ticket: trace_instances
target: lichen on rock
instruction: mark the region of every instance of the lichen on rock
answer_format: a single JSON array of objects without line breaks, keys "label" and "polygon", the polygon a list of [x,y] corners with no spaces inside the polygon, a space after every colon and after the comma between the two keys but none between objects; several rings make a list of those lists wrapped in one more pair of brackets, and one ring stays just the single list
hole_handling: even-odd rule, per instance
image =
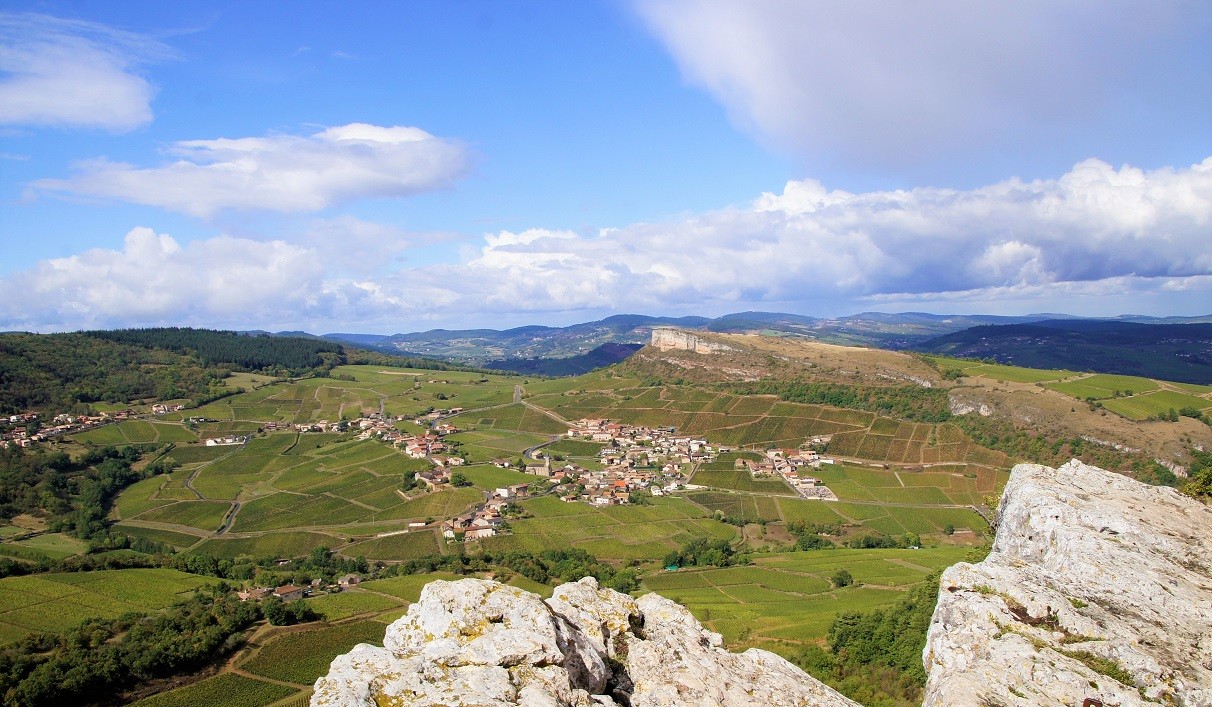
[{"label": "lichen on rock", "polygon": [[328,674],[317,681],[311,703],[314,707],[475,705],[489,707],[516,705],[563,707],[671,707],[684,705],[832,707],[855,704],[775,654],[753,648],[739,655],[723,650],[721,636],[705,630],[685,608],[652,593],[637,600],[609,589],[601,589],[592,577],[559,586],[547,602],[534,594],[490,580],[431,581],[407,614],[387,628],[383,648],[362,644],[333,661]]},{"label": "lichen on rock", "polygon": [[945,571],[923,658],[929,676],[924,705],[1142,705],[1147,704],[1212,705],[1212,509],[1171,489],[1148,485],[1074,461],[1057,469],[1027,464],[1015,466],[1002,498],[996,539],[990,555],[980,564],[959,563]]}]

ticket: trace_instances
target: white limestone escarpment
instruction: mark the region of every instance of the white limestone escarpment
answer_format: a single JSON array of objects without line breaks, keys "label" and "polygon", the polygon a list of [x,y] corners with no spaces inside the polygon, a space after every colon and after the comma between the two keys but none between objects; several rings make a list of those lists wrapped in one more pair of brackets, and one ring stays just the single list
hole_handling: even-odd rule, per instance
[{"label": "white limestone escarpment", "polygon": [[684,607],[653,593],[637,599],[599,586],[592,577],[557,587],[550,600],[491,580],[431,581],[406,615],[387,628],[383,649],[364,644],[333,660],[328,674],[316,681],[312,707],[477,705],[487,707],[522,705],[541,707],[629,705],[633,707],[715,706],[850,706],[855,704],[778,656],[755,648],[737,655],[723,650],[720,635],[706,631]]},{"label": "white limestone escarpment", "polygon": [[1002,705],[1212,705],[1212,509],[1171,489],[1147,485],[1073,460],[1058,469],[1026,464],[1015,466],[1002,498],[997,533],[991,554],[980,564],[959,563],[944,572],[923,658],[928,675],[925,706]]},{"label": "white limestone escarpment", "polygon": [[653,328],[651,336],[650,345],[662,351],[667,351],[672,349],[681,350],[705,354],[731,350],[732,347],[725,344],[709,341],[697,335],[671,328]]}]

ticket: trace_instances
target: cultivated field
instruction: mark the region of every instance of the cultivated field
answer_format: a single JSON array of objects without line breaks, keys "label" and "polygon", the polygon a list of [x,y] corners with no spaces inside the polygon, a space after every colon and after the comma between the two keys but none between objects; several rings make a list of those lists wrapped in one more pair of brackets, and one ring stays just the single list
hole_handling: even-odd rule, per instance
[{"label": "cultivated field", "polygon": [[[805,642],[822,640],[834,618],[841,612],[870,610],[896,602],[902,592],[932,573],[964,559],[973,551],[965,548],[941,547],[916,550],[832,550],[754,555],[754,566],[700,569],[682,569],[647,576],[643,586],[685,605],[706,625],[722,634],[732,650],[755,646],[791,655]],[[854,576],[854,585],[836,589],[829,580],[837,570],[845,568]]]},{"label": "cultivated field", "polygon": [[91,617],[115,618],[129,612],[143,612],[164,608],[181,599],[185,599],[197,588],[216,580],[167,569],[126,569],[117,570],[33,575],[0,579],[0,643],[9,643],[31,633],[66,630]]}]

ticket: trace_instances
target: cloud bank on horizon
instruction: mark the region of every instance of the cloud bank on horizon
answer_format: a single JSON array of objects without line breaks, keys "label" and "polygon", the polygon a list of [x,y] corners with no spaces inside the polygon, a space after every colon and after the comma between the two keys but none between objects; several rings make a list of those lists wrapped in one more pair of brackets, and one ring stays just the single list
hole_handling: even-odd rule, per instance
[{"label": "cloud bank on horizon", "polygon": [[[745,194],[730,206],[594,225],[547,222],[541,211],[526,214],[521,227],[471,230],[485,190],[523,189],[526,165],[508,165],[504,182],[481,169],[492,146],[390,109],[398,121],[354,120],[213,136],[177,132],[147,142],[140,134],[162,123],[155,84],[145,75],[156,63],[195,61],[156,38],[91,21],[0,13],[0,125],[9,125],[0,157],[25,160],[44,133],[99,130],[98,147],[32,179],[7,179],[10,210],[49,204],[87,216],[95,209],[129,207],[131,221],[119,229],[91,230],[94,245],[51,244],[42,255],[0,271],[0,328],[42,331],[157,325],[394,332],[415,328],[564,323],[617,313],[716,314],[751,309],[825,315],[869,309],[1012,313],[1059,311],[1077,314],[1207,314],[1212,308],[1212,140],[1181,163],[1113,164],[1085,153],[1039,179],[998,176],[964,188],[932,186],[846,191],[827,175],[786,180],[782,190]],[[906,165],[1004,159],[1007,145],[1028,149],[1034,136],[1061,141],[1125,98],[1123,86],[1144,86],[1171,56],[1160,50],[1133,61],[1124,44],[1185,46],[1212,13],[1183,5],[1032,3],[1008,6],[961,3],[854,5],[808,2],[703,3],[686,0],[650,0],[632,8],[690,85],[706,90],[736,126],[768,148],[814,165],[848,164],[896,175]],[[439,199],[432,208],[466,220],[440,231],[412,225],[407,217],[381,218],[383,205]],[[136,148],[119,160],[104,146],[119,133]],[[1138,148],[1151,155],[1166,153],[1143,138]],[[579,141],[609,134],[589,125]],[[543,136],[528,136],[533,150],[548,149]],[[637,173],[636,189],[660,189]]]},{"label": "cloud bank on horizon", "polygon": [[476,311],[488,323],[523,312],[538,316],[630,311],[728,311],[765,306],[811,311],[819,301],[839,298],[857,308],[897,302],[909,307],[935,301],[992,303],[1009,298],[1047,305],[1085,298],[1117,300],[1123,308],[1147,308],[1147,299],[1186,292],[1212,303],[1212,157],[1189,167],[1148,171],[1087,160],[1055,180],[1007,181],[972,190],[927,188],[857,194],[827,189],[815,180],[790,181],[780,193],[764,193],[750,204],[661,223],[639,223],[589,234],[541,229],[490,234],[460,262],[413,267],[367,277],[333,278],[327,264],[331,257],[320,246],[219,236],[186,244],[142,226],[128,232],[122,250],[95,249],[72,257],[46,260],[0,281],[0,318],[19,328],[110,327],[134,323],[207,323],[254,327],[264,322],[338,322],[376,328],[403,320],[446,321]]}]

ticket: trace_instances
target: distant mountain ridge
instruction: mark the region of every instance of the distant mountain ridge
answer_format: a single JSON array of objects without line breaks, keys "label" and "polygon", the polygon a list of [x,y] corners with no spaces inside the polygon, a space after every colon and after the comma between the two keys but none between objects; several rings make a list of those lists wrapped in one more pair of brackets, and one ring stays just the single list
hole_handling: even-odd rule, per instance
[{"label": "distant mountain ridge", "polygon": [[[977,326],[1026,324],[1044,321],[1094,321],[1062,314],[1047,313],[1019,316],[979,315],[942,315],[916,312],[894,313],[866,312],[842,317],[822,318],[786,313],[746,311],[713,318],[695,316],[663,317],[629,314],[561,327],[533,325],[502,330],[486,329],[449,330],[443,329],[388,335],[348,333],[326,333],[322,338],[400,355],[421,356],[501,369],[500,362],[516,360],[556,359],[587,355],[604,344],[647,344],[653,328],[662,326],[727,333],[753,332],[787,336],[801,336],[824,342],[892,349],[912,349],[938,337]],[[1150,324],[1212,322],[1212,316],[1186,318],[1126,316],[1102,321],[1141,322]],[[531,365],[526,372],[536,372]]]},{"label": "distant mountain ridge", "polygon": [[[441,359],[462,364],[541,375],[572,375],[623,360],[634,348],[647,343],[656,327],[729,333],[757,332],[772,336],[797,336],[828,343],[996,359],[1028,366],[1062,367],[1164,377],[1179,381],[1206,380],[1199,361],[1190,360],[1186,366],[1171,359],[1188,350],[1166,345],[1157,350],[1133,327],[1146,327],[1160,339],[1188,336],[1195,330],[1163,330],[1167,326],[1212,325],[1212,317],[1148,317],[1129,315],[1106,319],[1090,319],[1051,313],[1021,315],[897,313],[865,312],[832,319],[774,312],[739,312],[718,317],[649,317],[643,314],[625,314],[568,326],[521,326],[505,330],[481,329],[454,330],[440,329],[391,335],[364,333],[327,333],[324,338],[397,355]],[[977,330],[988,333],[1006,327],[1042,326],[1042,333],[1027,329],[998,331],[985,347],[979,346],[962,332]],[[1063,337],[1086,337],[1087,343],[1079,347],[1073,341],[1063,342]],[[628,344],[633,349],[601,348],[607,344]],[[1201,360],[1204,355],[1197,348],[1190,354]]]}]

